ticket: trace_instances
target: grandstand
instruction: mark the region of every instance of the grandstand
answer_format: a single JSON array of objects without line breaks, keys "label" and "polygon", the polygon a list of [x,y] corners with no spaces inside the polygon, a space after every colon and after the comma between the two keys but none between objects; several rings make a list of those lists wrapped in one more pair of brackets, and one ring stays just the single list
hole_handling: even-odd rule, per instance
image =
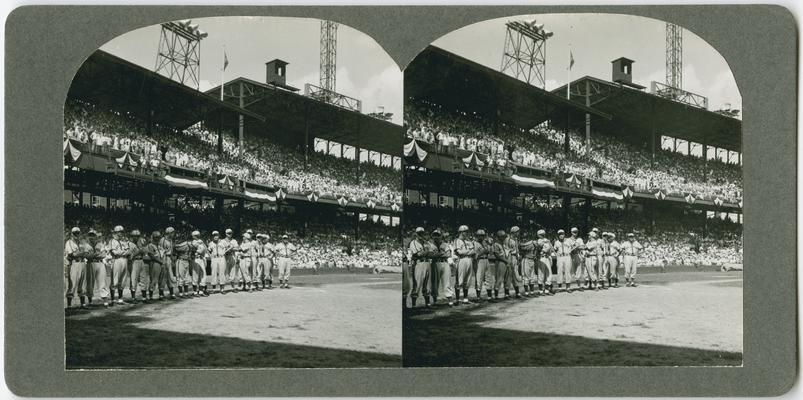
[{"label": "grandstand", "polygon": [[621,233],[635,230],[643,239],[656,245],[655,254],[645,254],[645,264],[708,264],[741,263],[742,182],[741,159],[741,120],[644,91],[645,87],[618,76],[614,82],[586,76],[572,82],[568,100],[565,85],[549,92],[434,46],[429,46],[405,69],[405,120],[407,137],[405,147],[405,230],[421,225],[453,231],[457,225],[465,223],[493,230],[507,228],[515,224],[552,231],[577,225],[585,233],[593,227]]},{"label": "grandstand", "polygon": [[[398,238],[401,207],[401,127],[360,113],[342,109],[296,93],[291,87],[274,82],[260,83],[242,77],[227,83],[223,102],[211,93],[199,92],[99,49],[81,66],[72,83],[65,106],[64,144],[65,178],[65,227],[81,219],[79,210],[92,209],[99,229],[110,220],[131,221],[130,226],[146,230],[164,228],[166,223],[204,231],[205,237],[214,229],[232,228],[236,235],[269,222],[265,229],[275,234],[294,233],[303,240],[314,241],[317,249],[339,248],[350,255],[374,251],[368,258],[390,263],[394,237]],[[356,257],[339,263],[361,263]],[[232,90],[238,90],[238,98],[231,97]],[[339,221],[337,226],[321,222]],[[328,262],[332,257],[318,257]]]}]

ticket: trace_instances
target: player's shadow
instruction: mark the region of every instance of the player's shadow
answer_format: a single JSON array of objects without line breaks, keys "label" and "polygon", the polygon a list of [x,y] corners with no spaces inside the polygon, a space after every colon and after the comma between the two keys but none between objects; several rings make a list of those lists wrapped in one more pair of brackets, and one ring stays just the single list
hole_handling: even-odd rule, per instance
[{"label": "player's shadow", "polygon": [[[742,364],[742,353],[705,350],[672,346],[630,342],[625,337],[614,340],[596,339],[578,336],[493,328],[481,326],[486,323],[497,319],[493,316],[453,313],[426,319],[414,317],[406,312],[403,318],[403,365],[408,367],[565,366],[705,366],[720,365],[737,366]],[[532,323],[537,327],[537,320]]]},{"label": "player's shadow", "polygon": [[[110,312],[86,312],[66,319],[66,368],[71,369],[116,368],[242,368],[383,367],[400,367],[402,356],[389,354],[328,348],[324,347],[199,334],[143,328],[137,325],[150,321],[150,317],[139,315],[130,315],[122,306]],[[171,302],[159,302],[150,306],[155,311]],[[205,318],[200,313],[197,318]]]}]

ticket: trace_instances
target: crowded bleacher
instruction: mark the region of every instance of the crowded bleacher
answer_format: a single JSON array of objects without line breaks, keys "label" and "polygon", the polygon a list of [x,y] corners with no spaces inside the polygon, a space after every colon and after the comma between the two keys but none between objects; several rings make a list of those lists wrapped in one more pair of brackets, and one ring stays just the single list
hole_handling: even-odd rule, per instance
[{"label": "crowded bleacher", "polygon": [[717,160],[709,160],[666,150],[657,150],[653,158],[650,151],[610,135],[595,132],[591,137],[591,148],[588,152],[586,142],[578,132],[570,131],[569,153],[563,151],[564,134],[544,124],[526,130],[501,124],[496,127],[496,133],[492,123],[475,114],[451,110],[430,102],[411,98],[405,105],[405,112],[408,138],[435,144],[440,148],[456,148],[487,155],[492,166],[518,165],[534,167],[555,172],[571,173],[612,183],[632,186],[635,190],[648,192],[660,189],[669,195],[684,196],[691,193],[700,199],[712,200],[717,197],[730,202],[737,202],[742,196],[741,166]]},{"label": "crowded bleacher", "polygon": [[69,100],[65,106],[64,140],[71,139],[86,144],[98,152],[113,150],[125,151],[140,157],[140,165],[147,168],[157,169],[173,165],[209,174],[224,175],[284,189],[292,193],[302,194],[315,191],[324,196],[371,200],[379,204],[387,205],[401,202],[401,177],[399,172],[389,167],[378,166],[369,162],[358,162],[310,151],[307,160],[301,151],[280,145],[263,138],[247,138],[241,149],[231,134],[224,133],[222,153],[217,152],[217,134],[211,132],[198,123],[182,131],[156,125],[149,130],[145,122],[131,115],[101,108],[78,100]]}]

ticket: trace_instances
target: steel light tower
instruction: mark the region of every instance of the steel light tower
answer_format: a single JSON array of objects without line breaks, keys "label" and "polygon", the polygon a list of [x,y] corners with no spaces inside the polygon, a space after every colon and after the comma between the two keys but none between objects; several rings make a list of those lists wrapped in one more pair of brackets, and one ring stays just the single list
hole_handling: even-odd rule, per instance
[{"label": "steel light tower", "polygon": [[198,24],[192,24],[190,20],[176,22],[170,22],[162,24],[155,68],[155,72],[159,73],[188,86],[199,89],[200,65],[200,41],[209,35],[198,29]]},{"label": "steel light tower", "polygon": [[682,48],[682,28],[676,25],[670,23],[666,23],[666,77],[665,84],[676,89],[682,89],[682,75],[683,71]]},{"label": "steel light tower", "polygon": [[538,24],[534,20],[530,22],[515,21],[506,23],[507,28],[505,36],[504,48],[500,71],[506,73],[537,87],[545,88],[546,40],[553,35],[553,32],[543,29],[544,24]]},{"label": "steel light tower", "polygon": [[336,92],[336,69],[337,47],[337,23],[330,21],[321,21],[320,36],[320,87],[331,92]]}]

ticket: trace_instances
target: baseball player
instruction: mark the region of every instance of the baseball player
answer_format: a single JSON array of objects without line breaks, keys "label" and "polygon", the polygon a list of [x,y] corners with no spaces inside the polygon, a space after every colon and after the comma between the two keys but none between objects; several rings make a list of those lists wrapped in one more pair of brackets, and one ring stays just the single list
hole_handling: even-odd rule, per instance
[{"label": "baseball player", "polygon": [[254,243],[251,239],[251,234],[247,232],[243,234],[242,242],[239,247],[238,255],[239,261],[239,274],[242,278],[241,289],[250,292],[252,291],[251,283],[252,284],[253,261],[254,255]]},{"label": "baseball player", "polygon": [[579,230],[574,226],[570,231],[570,237],[568,238],[571,242],[571,273],[574,278],[577,287],[580,291],[584,291],[584,286],[581,282],[581,279],[588,280],[588,278],[585,273],[585,244],[579,236]]},{"label": "baseball player", "polygon": [[609,273],[609,287],[618,287],[618,273],[617,269],[619,264],[619,260],[618,258],[621,252],[619,243],[615,239],[615,234],[608,232],[605,247],[605,259]]},{"label": "baseball player", "polygon": [[179,297],[190,296],[189,287],[190,283],[191,257],[194,256],[195,250],[191,239],[180,242],[174,246],[174,252],[176,259],[175,263],[176,275],[176,281]]},{"label": "baseball player", "polygon": [[87,305],[91,306],[95,290],[100,293],[104,307],[108,307],[109,290],[106,279],[107,271],[104,263],[104,259],[107,255],[106,246],[99,234],[93,229],[88,230],[88,242],[93,247],[94,251],[91,257],[87,256],[86,275],[86,293],[88,300]]},{"label": "baseball player", "polygon": [[201,240],[199,231],[196,230],[191,233],[191,257],[192,261],[190,268],[191,277],[193,292],[195,296],[208,296],[206,284],[206,259],[208,252],[207,247],[203,240]]},{"label": "baseball player", "polygon": [[225,238],[221,240],[225,247],[226,275],[233,291],[238,292],[238,277],[239,267],[236,255],[239,246],[238,242],[233,238],[233,229],[225,229]]},{"label": "baseball player", "polygon": [[135,229],[130,232],[131,239],[131,271],[129,275],[129,287],[131,294],[132,301],[137,302],[136,292],[140,291],[143,301],[148,300],[147,293],[149,285],[149,270],[143,261],[143,252],[147,244],[147,240],[141,237],[140,231]]},{"label": "baseball player", "polygon": [[437,303],[438,295],[443,294],[447,298],[449,306],[454,306],[453,300],[454,290],[451,284],[451,270],[447,259],[452,256],[448,243],[443,241],[441,230],[435,229],[431,235],[433,244],[437,250],[431,256],[431,261],[433,281],[432,289],[433,305]]},{"label": "baseball player", "polygon": [[261,237],[261,234],[254,235],[253,231],[250,229],[246,232],[254,238],[251,242],[252,243],[251,256],[251,286],[253,291],[261,291],[264,280],[264,273],[263,266],[259,261],[259,250],[262,245],[260,241]]},{"label": "baseball player", "polygon": [[597,281],[597,247],[598,243],[595,232],[591,231],[585,246],[584,257],[584,266],[585,270],[584,273],[588,281],[587,285],[587,289],[600,290]]},{"label": "baseball player", "polygon": [[[407,297],[410,296],[410,292],[412,287],[412,282],[409,269],[410,267],[410,260],[411,256],[409,250],[402,252],[402,309],[406,308],[407,302]],[[409,244],[405,240],[404,248],[409,249]]]},{"label": "baseball player", "polygon": [[474,244],[476,261],[475,284],[475,289],[477,297],[477,301],[482,301],[481,294],[484,287],[489,300],[493,299],[492,295],[494,272],[490,265],[489,258],[491,252],[492,242],[486,236],[484,229],[478,229],[476,232],[476,240]]},{"label": "baseball player", "polygon": [[282,237],[282,242],[273,247],[277,257],[277,262],[279,278],[280,288],[290,289],[289,282],[290,272],[292,268],[292,262],[291,257],[295,254],[297,250],[296,246],[289,242],[289,236],[285,234]]},{"label": "baseball player", "polygon": [[473,278],[473,272],[474,256],[475,252],[474,247],[475,242],[471,240],[466,236],[469,228],[465,225],[461,225],[458,229],[458,237],[454,242],[454,254],[458,257],[457,268],[457,283],[455,291],[455,298],[459,303],[460,291],[463,290],[463,303],[466,304],[470,303],[468,293],[470,283]]},{"label": "baseball player", "polygon": [[417,299],[420,295],[424,297],[426,307],[430,307],[430,288],[432,284],[429,258],[431,254],[438,250],[430,243],[425,241],[423,236],[425,231],[423,227],[417,227],[415,231],[415,237],[410,241],[409,252],[411,256],[411,261],[414,266],[412,281],[411,300],[413,309],[416,305]]},{"label": "baseball player", "polygon": [[623,261],[625,273],[626,286],[636,287],[635,279],[637,268],[637,262],[638,256],[643,247],[635,238],[635,234],[631,232],[627,234],[627,239],[621,245],[621,250],[623,254]]},{"label": "baseball player", "polygon": [[69,265],[68,274],[68,283],[66,296],[68,309],[72,304],[72,300],[77,296],[80,300],[80,307],[85,309],[85,292],[87,283],[86,274],[87,257],[93,257],[94,250],[90,243],[80,237],[81,230],[76,226],[71,229],[71,235],[65,244],[65,257]]},{"label": "baseball player", "polygon": [[508,250],[504,244],[507,236],[506,232],[500,229],[497,233],[497,237],[498,241],[493,244],[492,249],[493,259],[496,264],[494,278],[494,298],[498,300],[499,296],[500,290],[505,290],[505,300],[510,299],[507,289],[505,278],[506,278],[507,266],[509,263]]},{"label": "baseball player", "polygon": [[594,250],[596,255],[597,263],[597,284],[600,289],[608,289],[605,284],[608,280],[608,267],[605,258],[605,247],[606,241],[604,236],[600,232],[598,228],[593,228],[592,231],[596,236]]},{"label": "baseball player", "polygon": [[226,257],[228,249],[228,243],[225,239],[221,240],[219,232],[215,230],[212,233],[212,240],[207,245],[207,250],[211,265],[211,281],[213,291],[218,290],[218,293],[225,294],[224,286],[226,286],[228,274],[227,270],[228,268]]},{"label": "baseball player", "polygon": [[505,277],[505,297],[509,298],[509,289],[512,287],[515,293],[515,297],[521,299],[520,288],[522,282],[520,270],[519,257],[519,248],[520,246],[518,238],[520,228],[516,226],[511,227],[509,236],[505,239],[503,245],[505,248],[508,255],[508,263],[506,264]]},{"label": "baseball player", "polygon": [[571,282],[572,278],[571,273],[571,266],[572,262],[571,257],[571,253],[574,242],[571,238],[566,238],[564,229],[560,229],[557,231],[558,237],[554,244],[554,249],[557,259],[557,283],[559,287],[565,284],[565,290],[567,293],[571,293]]},{"label": "baseball player", "polygon": [[175,274],[173,270],[174,262],[174,242],[173,238],[175,230],[171,227],[165,228],[165,233],[159,241],[158,244],[163,261],[159,282],[160,290],[160,299],[162,299],[161,294],[165,288],[168,288],[170,299],[176,299],[174,292],[174,288],[176,285],[176,281]]},{"label": "baseball player", "polygon": [[537,269],[539,288],[542,295],[549,294],[551,295],[555,293],[552,288],[552,272],[551,268],[552,264],[553,246],[549,239],[547,239],[545,230],[542,229],[537,231],[537,238],[536,242],[541,246],[538,255]]},{"label": "baseball player", "polygon": [[523,257],[521,263],[521,275],[523,283],[525,296],[538,296],[538,290],[536,290],[537,274],[537,267],[536,265],[538,254],[541,250],[541,244],[536,240],[530,240],[520,245],[520,249],[523,253]]},{"label": "baseball player", "polygon": [[272,282],[273,280],[272,275],[274,267],[274,249],[273,244],[270,243],[270,236],[267,234],[263,234],[261,240],[261,246],[258,247],[259,251],[258,258],[265,278],[262,281],[262,287],[271,290],[273,289]]},{"label": "baseball player", "polygon": [[[113,228],[112,239],[110,239],[108,244],[110,253],[112,260],[111,277],[111,299],[114,303],[115,291],[118,295],[117,304],[124,304],[123,295],[124,284],[127,277],[129,260],[131,255],[130,243],[124,237],[124,228],[118,225]],[[104,282],[105,280],[105,272],[104,274]]]},{"label": "baseball player", "polygon": [[164,258],[158,244],[161,238],[161,233],[158,231],[154,231],[151,235],[150,240],[145,248],[145,254],[143,258],[149,265],[150,289],[148,295],[148,300],[153,300],[154,291],[158,290],[160,296],[159,300],[164,300],[164,292],[160,285],[164,261]]}]

